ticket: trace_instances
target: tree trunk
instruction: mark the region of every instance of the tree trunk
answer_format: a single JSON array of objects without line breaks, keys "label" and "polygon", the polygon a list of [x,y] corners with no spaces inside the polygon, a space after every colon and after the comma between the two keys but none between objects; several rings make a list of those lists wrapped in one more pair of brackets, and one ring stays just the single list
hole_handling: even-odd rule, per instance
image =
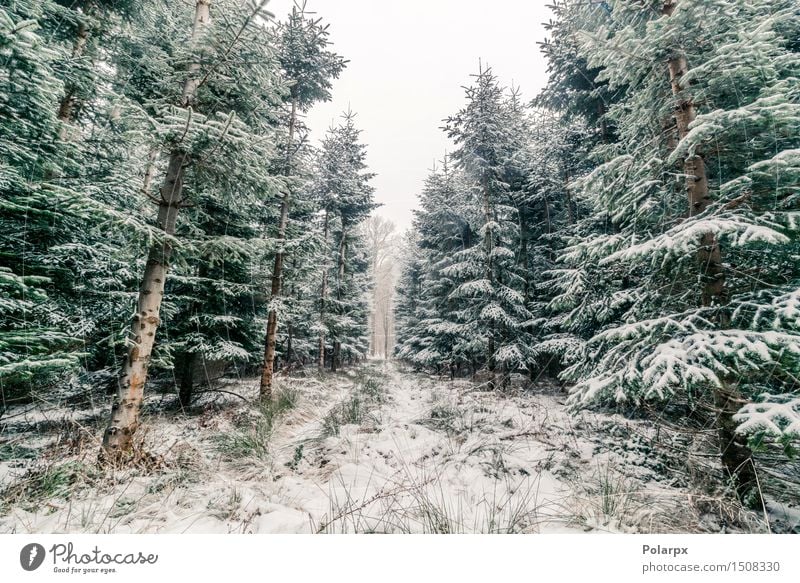
[{"label": "tree trunk", "polygon": [[[272,388],[274,372],[274,366],[276,347],[277,323],[277,312],[273,307],[269,312],[266,333],[264,359],[260,384],[260,398],[265,401],[272,400]],[[275,260],[275,269],[272,280],[272,300],[276,300],[279,294],[280,279],[274,275],[282,268],[281,253],[277,252]]]},{"label": "tree trunk", "polygon": [[529,235],[528,230],[528,218],[523,205],[518,211],[520,232],[518,265],[526,275],[523,285],[523,295],[526,306],[529,301],[530,295],[530,285],[528,265],[529,261],[528,254]]},{"label": "tree trunk", "polygon": [[[762,511],[765,503],[760,494],[752,455],[745,438],[736,432],[736,424],[732,417],[745,401],[737,389],[735,381],[729,378],[721,378],[722,386],[713,388],[714,403],[717,409],[716,424],[720,443],[721,461],[733,481],[739,499]],[[725,273],[722,263],[720,245],[713,233],[704,233],[701,238],[697,259],[698,265],[703,281],[701,296],[702,305],[708,307],[719,306],[717,325],[721,330],[729,326],[728,318],[722,308],[727,302],[727,293],[725,285]],[[690,125],[696,118],[695,104],[687,87],[682,85],[682,79],[688,70],[687,58],[682,51],[675,51],[667,61],[673,95],[676,100],[675,109],[675,119],[679,141],[688,135]],[[697,149],[693,155],[687,156],[683,161],[686,191],[690,217],[700,214],[706,210],[711,202],[704,158]],[[675,0],[666,0],[662,11],[665,16],[671,16],[675,8]]]},{"label": "tree trunk", "polygon": [[[318,358],[318,369],[320,373],[324,373],[325,363],[325,345],[324,322],[326,305],[325,304],[327,293],[328,273],[327,262],[323,260],[322,273],[322,278],[320,300],[320,325],[321,327],[319,335],[318,344],[319,353]],[[329,224],[329,212],[327,209],[325,213],[323,232],[323,249],[327,248]]]},{"label": "tree trunk", "polygon": [[[342,288],[345,274],[346,256],[347,245],[346,241],[347,233],[347,226],[343,223],[339,249],[337,271],[337,289],[336,294],[337,300],[342,301]],[[341,366],[341,341],[335,340],[333,346],[333,350],[331,367],[331,371],[334,372]]]},{"label": "tree trunk", "polygon": [[339,368],[340,362],[340,358],[341,344],[339,340],[335,340],[333,344],[333,348],[331,362],[331,372],[336,372]]},{"label": "tree trunk", "polygon": [[190,405],[193,394],[195,365],[197,361],[197,353],[187,353],[183,355],[183,364],[181,374],[179,392],[179,401],[182,408],[186,408]]},{"label": "tree trunk", "polygon": [[320,333],[318,341],[318,349],[319,353],[318,358],[318,373],[324,373],[325,367],[325,338],[323,333]]},{"label": "tree trunk", "polygon": [[383,320],[384,344],[384,360],[389,360],[389,352],[390,318],[389,309],[388,305],[385,309]]},{"label": "tree trunk", "polygon": [[[494,243],[493,234],[491,228],[486,228],[484,240],[484,244],[486,255],[486,270],[485,275],[490,284],[494,285],[494,270],[492,258],[492,254]],[[487,368],[489,373],[488,384],[489,388],[493,389],[495,385],[495,347],[494,330],[492,329],[489,334],[487,350]],[[488,184],[484,179],[483,190],[484,207],[485,219],[488,224],[494,220]]]},{"label": "tree trunk", "polygon": [[[169,239],[174,235],[178,211],[183,201],[182,197],[184,172],[190,160],[189,153],[177,146],[171,152],[164,182],[161,188],[157,224],[166,236],[163,243],[150,248],[131,330],[130,345],[111,413],[111,421],[105,432],[102,447],[104,453],[113,459],[131,449],[133,436],[139,424],[139,416],[147,373],[156,333],[160,320],[159,315],[172,247]],[[210,0],[197,0],[191,38],[196,39],[210,19]],[[182,106],[188,108],[194,99],[199,82],[198,74],[200,63],[192,63],[189,68],[189,77],[185,83],[182,98]]]},{"label": "tree trunk", "polygon": [[292,364],[292,353],[293,349],[292,345],[293,341],[293,328],[290,324],[287,328],[287,341],[286,345],[285,366],[290,368]]},{"label": "tree trunk", "polygon": [[570,192],[569,185],[571,178],[568,170],[566,170],[564,178],[564,185],[565,205],[567,209],[568,219],[568,224],[573,226],[576,222],[576,210],[573,205],[574,204]]},{"label": "tree trunk", "polygon": [[147,199],[151,199],[151,192],[152,182],[155,176],[158,157],[158,149],[154,147],[150,149],[148,156],[148,161],[143,180],[141,191]]},{"label": "tree trunk", "polygon": [[607,144],[609,140],[607,123],[605,119],[606,109],[604,102],[600,99],[597,103],[597,112],[600,128],[601,136],[601,140],[603,144]]},{"label": "tree trunk", "polygon": [[370,333],[371,337],[370,346],[370,354],[374,359],[378,352],[377,346],[378,340],[378,288],[377,284],[378,274],[378,264],[379,246],[377,242],[372,250],[372,273],[374,288],[372,294],[372,308],[370,316]]},{"label": "tree trunk", "polygon": [[[111,421],[104,435],[103,447],[106,452],[116,454],[130,449],[133,435],[138,427],[140,409],[148,367],[157,328],[160,323],[159,313],[163,295],[169,260],[173,245],[165,238],[164,242],[151,248],[145,270],[131,332],[130,345],[112,411]],[[177,215],[181,200],[184,166],[189,155],[176,149],[171,155],[165,182],[161,189],[161,201],[159,205],[158,226],[168,238],[174,235]]]},{"label": "tree trunk", "polygon": [[[542,197],[544,211],[545,213],[547,229],[547,234],[550,235],[552,234],[552,220],[548,198],[545,196]],[[556,255],[555,250],[550,242],[547,247],[549,259],[551,263],[556,263]]]},{"label": "tree trunk", "polygon": [[[260,387],[260,399],[267,401],[272,399],[272,387],[274,372],[277,326],[277,310],[273,307],[269,312],[265,343],[265,352]],[[290,195],[288,187],[282,198],[281,205],[278,237],[279,241],[279,246],[276,252],[271,283],[271,300],[274,301],[281,296],[281,288],[285,241],[290,201]],[[284,175],[288,177],[291,173],[291,152],[295,130],[298,100],[296,96],[292,98],[287,149],[287,160]]]},{"label": "tree trunk", "polygon": [[337,266],[337,299],[342,300],[342,288],[345,272],[347,242],[346,244],[347,230],[345,225],[343,225],[339,247]]},{"label": "tree trunk", "polygon": [[[76,93],[77,89],[73,84],[68,83],[65,88],[65,93],[60,101],[58,111],[57,117],[61,124],[59,131],[59,139],[66,140],[69,135],[69,126],[73,119],[75,107],[77,103]],[[82,18],[78,24],[78,28],[72,51],[72,59],[80,58],[83,54],[89,37],[89,30]]]},{"label": "tree trunk", "polygon": [[[290,319],[287,325],[287,341],[285,359],[285,366],[291,367],[294,360],[293,349],[294,328],[293,323]],[[288,296],[293,299],[297,299],[296,286],[296,282],[292,280]],[[297,254],[292,256],[292,269],[295,273],[297,269]]]}]

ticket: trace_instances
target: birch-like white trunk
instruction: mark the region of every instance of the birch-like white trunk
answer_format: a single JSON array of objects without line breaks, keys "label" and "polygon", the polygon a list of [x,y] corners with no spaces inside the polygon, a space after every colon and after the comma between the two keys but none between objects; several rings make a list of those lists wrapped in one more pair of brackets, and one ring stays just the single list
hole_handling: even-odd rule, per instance
[{"label": "birch-like white trunk", "polygon": [[[172,248],[171,239],[174,235],[178,212],[183,202],[183,184],[185,168],[190,161],[190,154],[181,147],[176,147],[171,151],[164,181],[160,191],[157,225],[164,234],[164,240],[150,249],[130,333],[130,345],[112,408],[110,423],[105,432],[102,446],[104,454],[113,459],[131,449],[133,436],[139,425],[140,412],[148,370],[157,330],[160,323],[160,311]],[[196,0],[195,11],[191,38],[196,41],[210,21],[210,10],[211,0]],[[200,82],[199,75],[200,63],[192,63],[189,68],[189,74],[184,86],[181,106],[190,109]]]}]

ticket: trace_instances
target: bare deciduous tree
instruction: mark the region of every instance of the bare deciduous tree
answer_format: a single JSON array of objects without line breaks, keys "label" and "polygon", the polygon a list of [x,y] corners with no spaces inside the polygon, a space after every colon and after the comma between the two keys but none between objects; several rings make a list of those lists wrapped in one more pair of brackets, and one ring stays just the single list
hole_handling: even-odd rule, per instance
[{"label": "bare deciduous tree", "polygon": [[370,356],[389,358],[394,344],[394,313],[393,306],[396,275],[396,252],[398,245],[398,237],[395,223],[378,215],[373,215],[363,224],[364,234],[370,253],[370,262],[371,278],[373,283],[370,316]]}]

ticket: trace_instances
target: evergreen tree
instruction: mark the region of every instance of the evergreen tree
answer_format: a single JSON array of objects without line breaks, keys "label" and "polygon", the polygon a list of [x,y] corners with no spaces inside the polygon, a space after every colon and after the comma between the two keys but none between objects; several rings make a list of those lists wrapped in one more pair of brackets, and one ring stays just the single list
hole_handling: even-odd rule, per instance
[{"label": "evergreen tree", "polygon": [[506,372],[525,365],[524,323],[531,317],[520,290],[524,281],[519,272],[514,246],[519,236],[516,210],[511,203],[514,197],[513,184],[514,157],[520,146],[513,131],[512,117],[517,113],[504,97],[503,91],[489,68],[478,73],[474,85],[466,89],[467,106],[447,121],[446,131],[457,147],[452,156],[458,169],[462,170],[471,183],[470,194],[478,199],[474,202],[482,209],[481,223],[478,229],[482,242],[456,254],[456,262],[445,269],[445,274],[465,280],[450,295],[460,303],[458,318],[471,352],[483,351],[489,375],[489,384],[493,387],[496,365],[500,364]]},{"label": "evergreen tree", "polygon": [[[8,138],[15,142],[3,151],[11,154],[8,164],[14,173],[22,171],[25,182],[7,177],[5,222],[10,226],[18,220],[20,225],[7,231],[3,263],[5,270],[46,281],[48,301],[39,305],[51,331],[58,329],[70,347],[59,361],[64,365],[47,376],[37,376],[33,367],[24,374],[41,389],[75,371],[79,357],[83,367],[95,369],[113,362],[115,310],[113,304],[127,284],[126,258],[117,252],[139,227],[124,211],[131,208],[129,182],[135,171],[127,151],[136,145],[136,124],[124,123],[110,115],[108,104],[116,103],[118,97],[110,87],[101,83],[99,40],[108,36],[118,20],[111,6],[102,5],[108,21],[97,32],[98,40],[86,44],[81,53],[84,63],[72,68],[74,36],[67,25],[59,29],[57,22],[71,22],[72,12],[52,2],[31,3],[15,2],[7,17],[21,24],[10,29],[4,102],[7,108]],[[39,36],[26,50],[18,41],[40,26],[50,39],[48,44]],[[42,332],[30,305],[26,303],[29,314],[22,318],[23,326]],[[71,116],[64,117],[64,102],[69,94]],[[85,78],[78,93],[78,72]],[[25,293],[31,297],[43,297],[29,289]],[[41,338],[53,338],[53,333],[44,333]]]},{"label": "evergreen tree", "polygon": [[[789,259],[797,251],[792,189],[784,187],[795,177],[798,113],[792,79],[798,62],[778,24],[793,13],[791,2],[717,3],[668,2],[644,8],[633,2],[613,2],[616,33],[601,25],[584,35],[581,50],[591,67],[603,69],[598,77],[626,93],[608,113],[617,128],[619,143],[596,151],[603,163],[577,184],[583,196],[594,201],[596,224],[607,223],[607,229],[573,245],[564,256],[566,264],[590,274],[603,269],[610,308],[596,325],[583,357],[565,373],[576,382],[574,402],[609,398],[637,403],[681,394],[716,419],[722,461],[739,495],[754,506],[761,506],[752,455],[743,437],[743,430],[782,440],[791,439],[791,413],[797,389],[798,343],[796,323],[780,315],[799,285],[796,263]],[[675,123],[665,132],[664,121],[672,115]],[[593,296],[582,291],[584,307]],[[772,404],[776,416],[768,426]],[[737,431],[736,420],[746,421]],[[726,70],[724,78],[712,72]]]},{"label": "evergreen tree", "polygon": [[337,369],[345,357],[352,358],[366,354],[368,344],[365,337],[368,311],[365,291],[368,264],[358,227],[376,206],[373,201],[374,188],[368,183],[374,175],[367,171],[365,146],[360,140],[360,132],[355,125],[354,114],[347,112],[338,126],[331,128],[323,141],[316,167],[313,189],[322,210],[322,243],[325,256],[322,262],[320,282],[318,336],[318,367],[323,370],[328,345],[332,372]]},{"label": "evergreen tree", "polygon": [[570,311],[574,306],[566,302],[562,285],[573,286],[581,282],[557,262],[571,237],[580,237],[586,205],[578,199],[571,185],[573,178],[584,174],[590,166],[586,152],[600,130],[592,130],[576,115],[564,116],[554,110],[535,110],[529,121],[529,137],[524,155],[525,177],[526,182],[518,201],[520,221],[520,247],[519,256],[526,282],[524,291],[526,305],[533,315],[529,328],[533,338],[529,354],[531,374],[539,374],[546,368],[549,373],[569,362],[581,345],[580,329],[573,326]]},{"label": "evergreen tree", "polygon": [[422,287],[424,263],[425,258],[418,244],[418,230],[410,229],[404,233],[399,254],[400,271],[397,287],[396,301],[394,307],[397,330],[396,343],[394,350],[394,355],[405,360],[409,361],[418,350],[416,334],[416,324],[420,318],[419,310],[422,300]]},{"label": "evergreen tree", "polygon": [[[151,147],[166,150],[163,184],[157,196],[149,196],[158,207],[156,239],[149,252],[133,322],[127,358],[104,441],[104,450],[114,457],[130,448],[132,436],[137,427],[144,386],[159,323],[169,261],[181,239],[176,237],[178,211],[189,203],[191,193],[214,187],[220,196],[237,197],[239,205],[251,200],[256,209],[263,197],[275,191],[277,186],[264,161],[272,157],[273,130],[271,117],[267,114],[277,102],[277,84],[269,45],[263,42],[264,29],[256,24],[265,1],[243,13],[234,2],[221,1],[214,5],[221,18],[212,20],[210,0],[198,0],[191,12],[182,6],[156,3],[147,12],[148,20],[140,23],[119,63],[120,75],[126,75],[126,95],[140,105],[159,131]],[[188,236],[185,252],[213,249],[216,254],[245,253],[247,242],[236,238],[219,238],[194,244]],[[186,23],[186,29],[163,30],[163,22]],[[240,78],[236,93],[230,91],[230,78]]]},{"label": "evergreen tree", "polygon": [[399,285],[398,292],[400,305],[409,302],[413,307],[413,313],[398,307],[398,317],[401,323],[398,356],[419,366],[437,369],[447,368],[454,372],[466,364],[475,367],[477,358],[482,358],[485,348],[482,344],[472,345],[473,338],[465,330],[458,318],[461,303],[453,294],[468,278],[448,268],[459,262],[459,256],[480,243],[477,229],[482,215],[470,196],[470,184],[462,172],[453,170],[446,160],[440,169],[434,169],[427,179],[420,197],[420,208],[416,210],[413,226],[415,249],[406,251],[407,261],[400,283],[411,277],[411,286]]},{"label": "evergreen tree", "polygon": [[[551,79],[530,105],[482,66],[466,91],[466,103],[442,128],[456,148],[427,178],[403,247],[396,305],[382,297],[381,315],[397,314],[397,356],[417,368],[457,374],[485,372],[492,388],[521,373],[550,374],[570,383],[571,406],[607,405],[658,409],[680,428],[713,428],[728,489],[753,508],[766,511],[758,469],[778,452],[794,457],[800,437],[800,193],[800,17],[796,0],[554,0],[549,39],[542,44]],[[319,148],[312,147],[302,116],[329,95],[346,62],[331,49],[327,27],[298,4],[284,22],[272,22],[265,0],[123,1],[101,0],[13,0],[0,6],[0,387],[3,402],[85,386],[118,385],[101,459],[123,459],[132,447],[148,376],[175,377],[180,405],[190,406],[198,381],[214,367],[260,373],[260,399],[270,401],[278,365],[338,369],[375,351],[376,280],[380,262],[363,222],[377,206],[364,142],[351,112],[327,132]]]},{"label": "evergreen tree", "polygon": [[580,35],[583,30],[592,29],[601,24],[613,30],[615,26],[610,3],[602,1],[553,0],[550,7],[556,19],[544,25],[550,36],[540,43],[541,51],[547,59],[548,67],[547,85],[534,101],[537,106],[561,112],[570,121],[576,120],[597,129],[592,139],[597,142],[605,143],[615,141],[614,121],[605,116],[610,106],[618,100],[623,93],[623,88],[609,86],[608,81],[600,76],[601,68],[590,64],[587,57],[580,49]]},{"label": "evergreen tree", "polygon": [[[341,57],[327,49],[329,44],[327,26],[322,25],[320,19],[310,19],[302,9],[295,6],[285,23],[280,23],[276,32],[277,40],[277,57],[284,79],[289,84],[289,95],[290,109],[284,158],[285,162],[282,172],[287,177],[296,174],[295,159],[299,148],[295,143],[299,112],[306,112],[316,101],[327,101],[330,97],[331,81],[338,77],[346,63]],[[278,248],[275,253],[274,264],[271,280],[270,293],[272,305],[269,311],[265,343],[264,360],[260,388],[261,398],[271,399],[272,384],[278,325],[278,302],[281,295],[286,232],[289,215],[292,191],[301,191],[302,181],[289,181],[282,195],[278,231]]]},{"label": "evergreen tree", "polygon": [[4,398],[7,390],[13,392],[35,376],[41,379],[78,364],[74,340],[62,324],[56,305],[48,295],[52,280],[48,275],[47,250],[52,241],[50,227],[54,219],[54,209],[49,202],[53,187],[46,177],[62,164],[69,164],[70,158],[58,139],[58,125],[55,105],[64,87],[54,74],[53,65],[59,54],[47,48],[38,32],[37,21],[24,19],[22,14],[0,7],[0,151],[0,203],[2,226],[0,230],[0,286],[2,290],[2,309],[0,313],[0,376]]}]

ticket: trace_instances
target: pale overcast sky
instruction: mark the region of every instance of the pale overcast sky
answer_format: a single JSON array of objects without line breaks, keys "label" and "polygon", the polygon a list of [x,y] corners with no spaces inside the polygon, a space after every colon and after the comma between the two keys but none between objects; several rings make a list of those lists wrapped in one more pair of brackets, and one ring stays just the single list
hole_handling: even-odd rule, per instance
[{"label": "pale overcast sky", "polygon": [[[333,84],[333,101],[315,106],[306,119],[315,142],[349,105],[357,115],[356,121],[368,146],[368,165],[378,175],[373,182],[377,201],[384,205],[377,212],[396,222],[401,230],[409,227],[418,194],[433,162],[440,160],[446,150],[452,149],[440,128],[443,120],[464,105],[464,85],[471,83],[470,75],[477,72],[479,58],[490,66],[504,84],[520,86],[525,100],[534,97],[546,81],[546,64],[536,44],[546,37],[542,24],[550,19],[549,0],[402,0],[308,0],[306,9],[330,24],[330,36],[335,50],[350,61],[342,76]],[[268,8],[281,20],[290,12],[294,0],[272,0]]]}]

